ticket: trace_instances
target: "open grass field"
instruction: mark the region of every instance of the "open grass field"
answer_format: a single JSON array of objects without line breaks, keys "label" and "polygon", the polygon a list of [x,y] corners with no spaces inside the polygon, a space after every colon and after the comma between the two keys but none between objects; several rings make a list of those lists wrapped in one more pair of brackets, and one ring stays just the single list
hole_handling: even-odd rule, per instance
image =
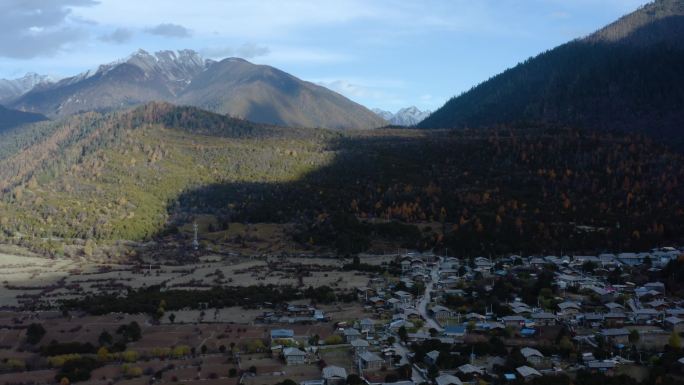
[{"label": "open grass field", "polygon": [[267,370],[271,368],[275,370],[261,374],[257,365],[257,376],[253,377],[245,376],[245,385],[272,385],[281,382],[285,379],[290,379],[298,383],[308,380],[321,379],[320,369],[314,365],[305,365],[287,366],[283,364],[278,365],[274,364],[262,367]]},{"label": "open grass field", "polygon": [[[321,257],[249,257],[208,253],[193,261],[180,266],[172,259],[163,260],[142,257],[138,260],[124,263],[5,254],[0,253],[0,309],[14,310],[37,309],[58,309],[61,300],[82,298],[85,294],[121,294],[130,289],[141,289],[157,285],[169,288],[187,290],[205,290],[214,286],[286,285],[296,287],[312,287],[329,286],[338,291],[349,291],[368,283],[369,273],[341,271],[342,266],[350,259]],[[232,309],[219,309],[218,313],[207,314],[200,316],[198,312],[177,312],[176,317],[179,322],[248,322],[256,316],[255,312],[245,311],[237,312]],[[364,261],[370,264],[383,264],[395,257],[389,256],[364,256]],[[0,323],[4,322],[0,315]]]},{"label": "open grass field", "polygon": [[320,358],[328,365],[332,365],[337,366],[344,368],[349,372],[355,372],[352,354],[348,347],[341,347],[337,348],[320,349],[319,354]]}]

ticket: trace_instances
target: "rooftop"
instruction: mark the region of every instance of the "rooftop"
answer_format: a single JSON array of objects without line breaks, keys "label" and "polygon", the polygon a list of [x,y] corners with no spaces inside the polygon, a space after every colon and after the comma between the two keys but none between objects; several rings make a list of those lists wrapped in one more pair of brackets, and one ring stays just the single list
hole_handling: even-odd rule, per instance
[{"label": "rooftop", "polygon": [[535,369],[528,366],[521,366],[516,369],[516,370],[522,377],[527,378],[533,376],[541,376],[541,373],[539,372]]},{"label": "rooftop", "polygon": [[435,379],[437,385],[462,385],[462,381],[457,377],[449,374],[445,374],[441,375]]},{"label": "rooftop", "polygon": [[347,373],[345,369],[341,367],[335,366],[330,365],[323,368],[322,373],[324,379],[339,378],[347,379]]}]

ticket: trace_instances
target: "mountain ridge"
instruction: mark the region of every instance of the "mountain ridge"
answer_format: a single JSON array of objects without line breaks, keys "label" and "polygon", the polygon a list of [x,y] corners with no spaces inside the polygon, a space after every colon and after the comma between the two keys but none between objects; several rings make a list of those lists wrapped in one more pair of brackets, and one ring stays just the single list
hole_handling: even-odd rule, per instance
[{"label": "mountain ridge", "polygon": [[254,64],[240,58],[230,58],[219,61],[206,60],[193,50],[161,51],[151,54],[143,50],[139,50],[127,58],[110,63],[51,84],[37,87],[10,103],[10,107],[29,112],[41,113],[53,118],[88,111],[106,112],[154,101],[158,101],[189,105],[261,123],[293,127],[298,126],[321,127],[340,129],[359,129],[380,127],[386,123],[364,107],[326,88],[304,81],[273,67]]},{"label": "mountain ridge", "polygon": [[241,58],[228,58],[214,63],[196,77],[192,81],[179,97],[178,103],[191,105],[260,123],[275,124],[289,126],[320,127],[337,129],[352,128],[372,128],[381,126],[385,123],[364,107],[324,87],[299,79],[292,75],[271,66],[253,64]]},{"label": "mountain ridge", "polygon": [[37,73],[30,72],[19,78],[13,79],[0,79],[0,103],[6,102],[18,97],[28,92],[37,86],[51,83],[54,81],[50,76],[37,74]]},{"label": "mountain ridge", "polygon": [[646,133],[658,138],[681,140],[684,136],[680,128],[684,122],[684,68],[680,65],[684,60],[684,22],[682,0],[661,0],[647,5],[586,37],[569,42],[531,58],[483,82],[449,101],[418,126],[422,128],[457,128],[490,126],[515,123],[534,123],[573,126],[590,129],[631,131]]},{"label": "mountain ridge", "polygon": [[630,36],[637,30],[660,20],[680,16],[684,16],[684,1],[680,0],[655,0],[624,16],[589,35],[578,40],[593,42],[618,42],[628,40]]},{"label": "mountain ridge", "polygon": [[373,112],[393,125],[410,127],[418,124],[430,115],[431,111],[428,110],[422,111],[415,106],[400,108],[396,113],[376,108],[372,110]]}]

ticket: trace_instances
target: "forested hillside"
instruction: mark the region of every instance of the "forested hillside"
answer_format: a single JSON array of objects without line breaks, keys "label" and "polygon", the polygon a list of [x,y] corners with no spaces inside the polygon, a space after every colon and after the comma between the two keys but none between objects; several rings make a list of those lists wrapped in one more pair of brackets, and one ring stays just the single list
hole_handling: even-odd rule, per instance
[{"label": "forested hillside", "polygon": [[[652,244],[683,239],[684,195],[681,185],[684,175],[684,159],[643,137],[526,127],[522,129],[451,132],[382,131],[346,136],[334,142],[335,158],[331,164],[306,175],[303,179],[284,184],[218,184],[184,194],[180,199],[182,207],[193,207],[192,212],[229,216],[234,220],[253,222],[300,220],[299,242],[332,245],[347,251],[359,251],[369,247],[375,237],[398,237],[413,243],[404,246],[427,248],[447,246],[465,253],[509,252],[515,250],[530,252],[576,250],[649,248]],[[400,224],[422,225],[423,232]]]},{"label": "forested hillside", "polygon": [[111,240],[184,236],[178,229],[199,216],[212,216],[221,226],[203,231],[220,232],[230,223],[277,223],[294,227],[291,237],[303,247],[333,249],[346,253],[366,250],[382,239],[402,246],[423,248],[442,247],[457,248],[467,254],[520,251],[527,252],[609,249],[640,249],[684,239],[684,158],[642,136],[533,127],[454,131],[389,130],[341,133],[311,129],[296,129],[257,125],[192,108],[182,108],[164,104],[151,104],[131,111],[106,115],[90,113],[47,125],[49,130],[35,130],[41,138],[21,138],[24,145],[0,146],[6,155],[0,162],[4,192],[0,206],[0,224],[5,238],[58,253],[61,245],[75,238],[107,242]]},{"label": "forested hillside", "polygon": [[640,9],[586,38],[570,42],[526,61],[496,76],[451,100],[420,124],[420,128],[456,128],[488,126],[521,122],[551,123],[591,129],[612,130],[616,129],[650,134],[655,137],[681,141],[684,137],[681,128],[684,122],[684,47],[684,2],[680,0],[659,0]]},{"label": "forested hillside", "polygon": [[25,244],[40,244],[39,238],[52,237],[106,240],[113,239],[146,239],[162,229],[167,218],[166,206],[187,188],[222,181],[252,181],[275,182],[296,178],[325,160],[326,154],[313,138],[328,134],[314,130],[284,129],[259,125],[191,108],[181,108],[153,103],[128,112],[104,115],[89,113],[73,117],[47,127],[51,134],[44,135],[45,130],[30,131],[41,139],[20,137],[16,140],[29,146],[0,145],[7,155],[0,165],[3,196],[0,205],[0,224],[6,237],[19,237]]}]

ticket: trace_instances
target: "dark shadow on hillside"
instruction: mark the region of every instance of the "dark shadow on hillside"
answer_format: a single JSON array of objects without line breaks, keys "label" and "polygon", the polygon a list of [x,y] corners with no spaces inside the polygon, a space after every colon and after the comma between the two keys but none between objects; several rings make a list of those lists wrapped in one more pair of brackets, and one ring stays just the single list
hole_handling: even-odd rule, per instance
[{"label": "dark shadow on hillside", "polygon": [[21,126],[32,123],[48,120],[44,115],[16,110],[6,108],[0,105],[0,135]]},{"label": "dark shadow on hillside", "polygon": [[669,16],[641,26],[629,25],[611,27],[587,38],[575,40],[543,53],[485,81],[466,92],[453,98],[418,126],[422,128],[454,128],[508,125],[517,122],[531,122],[566,125],[585,129],[614,130],[643,133],[666,142],[674,148],[684,142],[684,135],[681,128],[684,124],[684,53],[684,16]]},{"label": "dark shadow on hillside", "polygon": [[[337,154],[331,163],[296,180],[284,183],[220,183],[183,192],[167,209],[174,220],[159,236],[173,235],[178,224],[191,223],[195,215],[208,214],[216,216],[220,223],[245,222],[297,223],[299,242],[330,246],[344,253],[365,250],[371,237],[385,237],[400,241],[406,246],[426,249],[447,247],[463,255],[479,255],[513,253],[550,253],[613,250],[642,250],[682,238],[684,227],[681,220],[684,197],[679,189],[658,182],[663,170],[668,168],[684,182],[684,169],[677,156],[660,157],[666,150],[636,136],[596,135],[567,130],[538,128],[525,130],[439,131],[434,132],[399,130],[346,135],[328,144]],[[625,205],[625,191],[615,187],[624,183],[625,176],[642,189]],[[422,232],[412,225],[428,222],[432,228]],[[637,153],[622,150],[632,142]],[[364,222],[383,223],[394,221],[391,225],[368,225]],[[638,175],[633,171],[641,162],[644,168]],[[663,199],[670,203],[662,206]]]}]

